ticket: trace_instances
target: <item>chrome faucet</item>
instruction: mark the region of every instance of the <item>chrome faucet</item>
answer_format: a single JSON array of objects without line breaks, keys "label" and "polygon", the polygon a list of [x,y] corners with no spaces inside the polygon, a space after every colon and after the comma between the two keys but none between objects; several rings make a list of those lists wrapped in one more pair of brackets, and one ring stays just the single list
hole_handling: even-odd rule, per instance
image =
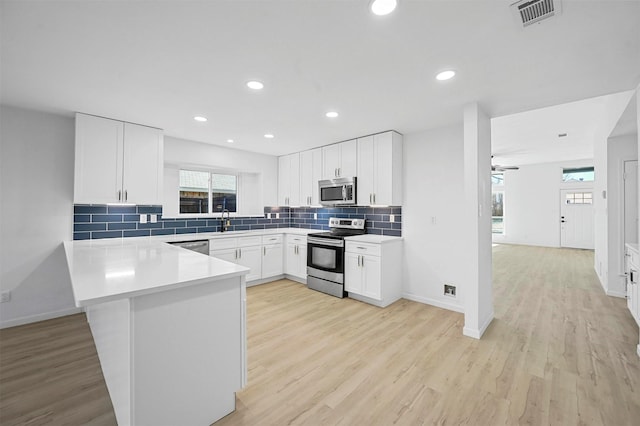
[{"label": "chrome faucet", "polygon": [[[228,227],[229,225],[230,227],[230,213],[228,209],[223,209],[222,212],[221,217],[221,221],[220,232],[224,232],[227,231]],[[225,223],[224,217],[225,211],[227,214],[227,220]]]}]

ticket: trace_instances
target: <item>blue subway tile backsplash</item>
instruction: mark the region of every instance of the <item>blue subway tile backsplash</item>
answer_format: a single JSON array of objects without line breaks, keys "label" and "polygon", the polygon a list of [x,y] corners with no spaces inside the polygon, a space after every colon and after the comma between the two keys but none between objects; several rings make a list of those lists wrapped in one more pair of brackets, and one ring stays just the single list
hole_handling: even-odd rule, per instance
[{"label": "blue subway tile backsplash", "polygon": [[[162,218],[162,206],[150,206],[74,205],[74,240],[133,237],[217,232],[220,230],[220,219],[211,218],[201,219]],[[328,230],[328,218],[333,217],[366,219],[366,233],[382,235],[401,236],[402,228],[401,207],[264,207],[264,217],[232,217],[229,231],[285,228],[289,227],[319,230]],[[140,223],[140,215],[150,215],[157,214],[157,223]],[[394,222],[390,222],[390,214],[394,214]]]}]

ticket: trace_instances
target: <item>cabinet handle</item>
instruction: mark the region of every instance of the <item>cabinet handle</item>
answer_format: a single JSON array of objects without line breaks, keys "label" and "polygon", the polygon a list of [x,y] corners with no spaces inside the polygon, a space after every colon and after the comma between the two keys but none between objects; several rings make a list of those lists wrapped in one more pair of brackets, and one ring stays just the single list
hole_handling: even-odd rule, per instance
[{"label": "cabinet handle", "polygon": [[373,202],[375,205],[376,201],[376,195],[374,192],[373,197]]},{"label": "cabinet handle", "polygon": [[128,193],[126,189],[124,192],[124,201],[126,202],[128,198]]},{"label": "cabinet handle", "polygon": [[263,247],[263,255],[267,256],[266,255],[266,247]]},{"label": "cabinet handle", "polygon": [[237,250],[239,250],[239,257],[242,258],[242,253],[241,248]]},{"label": "cabinet handle", "polygon": [[118,201],[121,201],[122,191],[120,190],[118,190]]},{"label": "cabinet handle", "polygon": [[342,176],[341,175],[341,168],[338,168],[338,177]]},{"label": "cabinet handle", "polygon": [[370,192],[369,199],[371,205],[372,203],[372,195]]},{"label": "cabinet handle", "polygon": [[366,247],[357,246],[357,248],[362,250],[366,250]]}]

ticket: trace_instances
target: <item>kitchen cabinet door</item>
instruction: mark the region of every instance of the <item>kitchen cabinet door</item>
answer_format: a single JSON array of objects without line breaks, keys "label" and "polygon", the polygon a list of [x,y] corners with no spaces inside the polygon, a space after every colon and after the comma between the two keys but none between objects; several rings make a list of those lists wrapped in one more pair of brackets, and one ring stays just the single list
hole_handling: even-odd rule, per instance
[{"label": "kitchen cabinet door", "polygon": [[357,176],[357,140],[352,140],[340,143],[340,158],[339,177],[345,178]]},{"label": "kitchen cabinet door", "polygon": [[282,206],[300,206],[300,156],[299,152],[294,154],[282,156],[278,158],[278,204]]},{"label": "kitchen cabinet door", "polygon": [[263,251],[262,262],[262,278],[267,278],[283,274],[283,244],[267,244],[262,247]]},{"label": "kitchen cabinet door", "polygon": [[300,191],[301,195],[300,204],[306,206],[319,205],[319,196],[318,181],[322,179],[323,170],[322,169],[322,149],[320,148],[306,151],[300,153],[300,176],[301,186]]},{"label": "kitchen cabinet door", "polygon": [[358,146],[357,187],[357,201],[358,205],[369,205],[374,204],[373,197],[375,190],[375,169],[374,140],[373,136],[357,139]]},{"label": "kitchen cabinet door", "polygon": [[294,242],[287,244],[285,248],[285,274],[291,275],[299,278],[306,279],[306,259],[307,255],[306,244],[302,244]]},{"label": "kitchen cabinet door", "polygon": [[262,278],[262,265],[261,246],[251,246],[249,247],[244,247],[238,248],[238,258],[236,262],[241,265],[250,268],[251,272],[245,277],[247,282]]},{"label": "kitchen cabinet door", "polygon": [[158,129],[124,122],[123,191],[123,201],[129,203],[155,205],[162,204],[163,198],[162,182],[163,178],[163,144],[162,131]]},{"label": "kitchen cabinet door", "polygon": [[360,254],[346,252],[344,260],[344,269],[345,291],[352,293],[361,294],[363,286],[362,283],[362,273],[360,265]]},{"label": "kitchen cabinet door", "polygon": [[332,179],[344,177],[353,177],[357,175],[357,140],[356,139],[322,147],[323,163],[323,179]]},{"label": "kitchen cabinet door", "polygon": [[122,201],[123,136],[124,122],[82,114],[76,114],[75,129],[76,133],[75,150],[74,202],[80,204],[97,204],[116,203]]},{"label": "kitchen cabinet door", "polygon": [[162,205],[163,192],[162,188],[163,174],[163,132],[159,129],[78,113],[76,119],[75,171],[74,178],[74,202],[91,204],[122,203]]},{"label": "kitchen cabinet door", "polygon": [[321,148],[322,152],[322,158],[323,168],[322,179],[334,179],[338,177],[338,170],[340,166],[340,144],[333,144]]},{"label": "kitchen cabinet door", "polygon": [[381,257],[362,255],[361,258],[362,281],[361,294],[364,296],[372,298],[377,300],[381,300]]},{"label": "kitchen cabinet door", "polygon": [[358,205],[402,205],[402,144],[401,135],[395,132],[387,132],[358,139]]}]

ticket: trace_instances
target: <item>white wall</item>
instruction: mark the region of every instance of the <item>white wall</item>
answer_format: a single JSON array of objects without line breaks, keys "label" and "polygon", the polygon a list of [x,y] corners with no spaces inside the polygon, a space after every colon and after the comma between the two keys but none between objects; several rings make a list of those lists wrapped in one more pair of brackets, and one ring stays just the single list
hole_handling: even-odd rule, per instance
[{"label": "white wall", "polygon": [[627,106],[635,91],[628,91],[609,96],[603,107],[602,114],[598,123],[594,123],[595,127],[594,136],[594,165],[596,172],[596,179],[594,183],[594,237],[595,243],[594,268],[605,291],[608,289],[609,277],[609,214],[618,214],[618,211],[609,211],[607,199],[602,195],[608,191],[608,139]]},{"label": "white wall", "polygon": [[6,327],[67,314],[80,311],[75,308],[62,241],[72,239],[74,151],[74,122],[72,118],[2,106],[0,112],[0,184],[2,196],[0,210],[0,290],[11,291],[11,302],[0,304],[0,327]]},{"label": "white wall", "polygon": [[593,183],[562,183],[562,169],[567,168],[587,166],[593,166],[593,159],[582,160],[519,166],[520,170],[510,170],[505,172],[504,185],[505,201],[504,212],[505,234],[493,234],[493,241],[499,243],[521,244],[537,246],[560,247],[560,189],[576,188],[593,189]]},{"label": "white wall", "polygon": [[[244,199],[244,204],[247,209],[243,209],[245,214],[261,214],[264,206],[277,206],[277,176],[278,158],[274,156],[232,149],[215,145],[164,136],[164,145],[165,179],[164,183],[165,201],[163,212],[164,217],[178,214],[178,200],[177,189],[179,167],[186,167],[205,168],[245,173],[242,184],[254,189],[250,197]],[[243,201],[242,194],[239,202]]]},{"label": "white wall", "polygon": [[[404,173],[403,179],[405,184],[403,196],[404,203],[402,211],[404,247],[404,297],[413,300],[464,313],[464,273],[460,263],[460,248],[467,242],[464,221],[464,186],[463,125],[459,124],[454,126],[405,135],[403,139]],[[457,286],[457,298],[444,295],[443,288],[444,283]]]},{"label": "white wall", "polygon": [[626,285],[624,273],[624,238],[623,234],[624,190],[623,173],[625,160],[637,160],[637,135],[631,135],[609,138],[607,146],[607,173],[608,189],[607,194],[608,218],[608,280],[603,285],[607,295],[626,297]]}]

